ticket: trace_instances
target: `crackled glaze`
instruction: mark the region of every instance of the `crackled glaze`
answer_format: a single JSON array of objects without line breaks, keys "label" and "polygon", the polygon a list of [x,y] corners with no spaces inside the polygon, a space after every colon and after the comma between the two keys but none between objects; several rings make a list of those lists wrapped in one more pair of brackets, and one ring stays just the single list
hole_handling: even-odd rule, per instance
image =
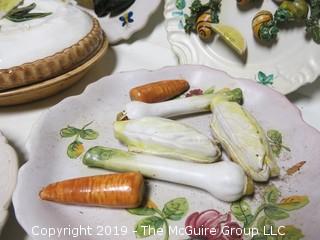
[{"label": "crackled glaze", "polygon": [[52,14],[44,18],[37,19],[19,23],[10,22],[9,20],[5,19],[0,20],[0,69],[5,69],[31,62],[53,55],[75,44],[89,33],[93,26],[91,17],[70,4],[61,1],[45,0],[26,0],[23,5],[27,5],[34,2],[38,5],[34,11],[41,12],[52,12]]}]

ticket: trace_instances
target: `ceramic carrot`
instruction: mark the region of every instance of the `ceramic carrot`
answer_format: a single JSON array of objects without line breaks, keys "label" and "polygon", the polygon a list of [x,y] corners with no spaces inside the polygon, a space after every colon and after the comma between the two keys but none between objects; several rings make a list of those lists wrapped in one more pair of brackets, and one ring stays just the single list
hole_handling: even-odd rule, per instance
[{"label": "ceramic carrot", "polygon": [[66,180],[51,184],[41,190],[39,194],[40,198],[44,200],[67,204],[83,205],[116,208],[134,208],[140,205],[143,197],[144,181],[142,175],[136,172],[131,172],[127,173],[102,175],[78,178]]},{"label": "ceramic carrot", "polygon": [[149,103],[153,103],[165,101],[175,97],[181,94],[189,89],[189,85],[187,81],[185,80],[162,80],[164,81],[160,81],[151,83],[136,87],[130,90],[130,94],[131,100],[134,100]]}]

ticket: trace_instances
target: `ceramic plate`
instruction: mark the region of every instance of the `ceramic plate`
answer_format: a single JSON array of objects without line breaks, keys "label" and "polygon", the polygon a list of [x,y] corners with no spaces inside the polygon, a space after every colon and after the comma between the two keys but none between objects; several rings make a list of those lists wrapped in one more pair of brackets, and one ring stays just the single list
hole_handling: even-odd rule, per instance
[{"label": "ceramic plate", "polygon": [[[279,158],[279,163],[282,169],[281,178],[271,181],[275,186],[267,191],[265,186],[259,186],[254,197],[240,203],[252,211],[252,215],[257,211],[255,224],[259,221],[260,227],[263,219],[267,219],[265,213],[269,214],[272,223],[278,226],[290,226],[285,229],[299,239],[304,235],[309,239],[317,239],[320,212],[314,210],[319,207],[320,192],[315,190],[319,185],[318,163],[320,136],[318,132],[309,126],[302,120],[299,110],[284,97],[273,90],[247,80],[238,81],[219,71],[199,66],[185,66],[165,68],[157,71],[140,71],[121,73],[106,77],[93,84],[82,95],[66,99],[48,111],[35,126],[27,145],[29,160],[19,171],[18,185],[13,198],[16,215],[21,225],[35,239],[48,239],[48,227],[53,228],[51,239],[71,239],[72,233],[68,232],[59,237],[57,228],[77,229],[81,226],[93,228],[90,233],[84,233],[76,239],[135,239],[134,228],[149,220],[156,226],[170,226],[170,239],[187,239],[183,232],[177,233],[174,229],[183,229],[187,218],[192,219],[198,217],[214,221],[216,227],[229,226],[241,226],[248,213],[244,216],[236,210],[230,212],[231,204],[219,201],[204,191],[190,187],[152,180],[148,180],[149,198],[148,208],[156,208],[160,210],[150,219],[147,212],[139,212],[140,215],[133,215],[124,210],[60,205],[39,200],[38,193],[43,186],[59,180],[83,176],[102,174],[108,171],[96,169],[89,169],[83,165],[80,159],[72,160],[67,156],[67,147],[76,139],[70,138],[61,138],[59,134],[61,129],[70,126],[81,128],[88,123],[92,123],[89,128],[99,133],[99,137],[94,140],[80,140],[86,150],[95,145],[107,146],[125,149],[113,136],[112,124],[117,114],[129,100],[128,92],[132,87],[146,83],[163,79],[188,79],[192,88],[208,88],[239,87],[244,90],[245,106],[260,122],[265,130],[276,129],[283,134],[283,142],[291,151],[283,150]],[[203,114],[178,120],[188,123],[208,135],[210,131],[208,125],[210,114]],[[277,206],[281,202],[288,207],[285,211],[275,207],[270,208],[271,213],[264,209],[265,203],[263,199],[264,192],[273,197],[267,199]],[[177,217],[166,218],[160,213],[164,207],[177,206]],[[290,176],[286,175],[286,170],[301,161],[306,161],[299,171]],[[163,233],[156,236],[151,236],[146,239],[168,239]]]},{"label": "ceramic plate", "polygon": [[[227,24],[233,26],[242,32],[247,41],[248,49],[248,53],[246,61],[242,60],[236,55],[217,36],[212,43],[204,43],[194,34],[189,35],[184,32],[184,14],[189,14],[189,7],[193,0],[166,0],[165,9],[166,27],[168,34],[168,38],[181,64],[199,64],[213,67],[225,71],[234,77],[238,77],[245,78],[260,82],[270,86],[283,94],[289,93],[301,86],[316,80],[320,73],[320,55],[319,46],[312,41],[306,39],[304,27],[295,27],[281,30],[277,42],[270,46],[265,46],[256,41],[253,36],[251,26],[251,22],[253,17],[259,10],[266,9],[273,12],[277,9],[277,5],[272,1],[258,1],[257,5],[261,4],[261,6],[255,6],[246,10],[240,10],[235,1],[223,1],[220,16],[220,23]],[[266,81],[267,77],[270,81]]]},{"label": "ceramic plate", "polygon": [[0,233],[8,214],[8,208],[11,202],[11,196],[16,184],[16,179],[18,171],[18,159],[16,153],[12,147],[8,143],[5,137],[4,137],[0,131],[0,189]]},{"label": "ceramic plate", "polygon": [[[121,40],[126,40],[130,38],[134,33],[144,28],[147,23],[149,18],[153,14],[160,4],[162,0],[137,0],[134,4],[122,14],[118,16],[112,17],[109,16],[101,18],[98,18],[100,23],[106,34],[110,43],[114,44]],[[95,15],[94,11],[88,9],[82,8],[87,11],[93,15]],[[126,20],[129,15],[130,21]]]}]

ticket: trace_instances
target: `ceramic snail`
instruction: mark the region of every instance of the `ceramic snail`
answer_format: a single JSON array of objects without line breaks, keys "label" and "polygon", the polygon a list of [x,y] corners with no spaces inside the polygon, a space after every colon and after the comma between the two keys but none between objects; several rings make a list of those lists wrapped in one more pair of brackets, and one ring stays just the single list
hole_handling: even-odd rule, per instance
[{"label": "ceramic snail", "polygon": [[213,31],[211,27],[212,21],[212,17],[210,13],[211,12],[205,12],[198,17],[196,24],[196,30],[198,34],[202,40],[206,40],[210,39],[213,35],[214,32]]},{"label": "ceramic snail", "polygon": [[274,16],[276,21],[280,23],[283,23],[291,21],[296,21],[306,19],[308,15],[309,9],[308,3],[304,0],[296,0],[292,1],[283,1],[280,5]]},{"label": "ceramic snail", "polygon": [[275,24],[273,20],[273,15],[270,11],[262,10],[257,13],[254,17],[252,21],[252,29],[255,37],[259,40],[269,41],[275,39],[277,35],[278,29]]}]

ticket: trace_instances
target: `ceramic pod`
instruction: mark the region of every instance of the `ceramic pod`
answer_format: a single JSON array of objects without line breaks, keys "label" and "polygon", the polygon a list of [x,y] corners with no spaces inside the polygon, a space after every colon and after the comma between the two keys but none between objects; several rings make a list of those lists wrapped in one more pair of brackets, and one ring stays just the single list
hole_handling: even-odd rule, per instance
[{"label": "ceramic pod", "polygon": [[219,147],[209,138],[193,128],[180,122],[162,118],[154,117],[145,117],[145,118],[134,120],[120,121],[114,122],[114,129],[115,137],[128,147],[129,151],[136,152],[140,152],[167,157],[177,159],[202,163],[211,163],[216,161],[220,158],[221,152]]},{"label": "ceramic pod", "polygon": [[273,156],[268,142],[267,137],[262,128],[254,117],[238,103],[230,100],[227,94],[223,95],[221,94],[214,97],[211,103],[212,117],[210,125],[214,136],[222,144],[223,148],[228,154],[231,159],[239,164],[252,179],[258,182],[268,181],[270,176],[279,176],[279,168]]},{"label": "ceramic pod", "polygon": [[283,1],[279,7],[279,8],[275,13],[275,18],[278,22],[283,23],[289,22],[292,21],[297,21],[301,20],[306,19],[308,15],[309,9],[308,3],[304,0],[295,0],[293,1]]}]

